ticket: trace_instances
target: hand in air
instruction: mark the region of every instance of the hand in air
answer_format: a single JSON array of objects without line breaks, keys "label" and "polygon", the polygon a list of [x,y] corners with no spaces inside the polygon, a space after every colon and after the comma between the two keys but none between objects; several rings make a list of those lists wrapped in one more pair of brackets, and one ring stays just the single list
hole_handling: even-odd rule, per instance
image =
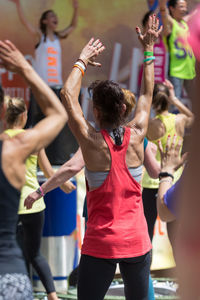
[{"label": "hand in air", "polygon": [[168,80],[166,78],[164,82],[163,83],[163,84],[168,87],[170,96],[169,97],[169,102],[172,103],[174,98],[175,98],[175,93],[173,84]]},{"label": "hand in air", "polygon": [[22,69],[27,67],[28,66],[30,67],[29,63],[26,60],[22,54],[16,47],[13,43],[7,40],[5,41],[0,41],[0,66],[4,67],[8,70],[14,72],[20,72]]},{"label": "hand in air", "polygon": [[138,38],[144,48],[149,46],[150,47],[154,45],[159,36],[162,31],[162,25],[159,30],[159,20],[156,16],[155,14],[149,17],[148,24],[146,29],[144,32],[144,34],[142,34],[140,28],[138,27],[136,27],[136,33],[138,34]]},{"label": "hand in air", "polygon": [[180,150],[183,143],[183,139],[181,138],[180,137],[178,141],[178,138],[175,134],[174,136],[171,143],[171,138],[172,137],[168,136],[166,146],[164,150],[163,149],[161,142],[162,141],[158,141],[158,147],[160,152],[161,158],[161,171],[169,172],[173,172],[179,169],[185,162],[187,158],[188,153],[184,153],[181,157],[180,154]]},{"label": "hand in air", "polygon": [[95,61],[96,57],[105,50],[105,46],[101,43],[99,39],[96,40],[95,41],[93,37],[89,42],[83,49],[81,53],[79,58],[85,62],[85,63],[93,66],[97,66],[100,67],[101,65],[100,63],[96,62]]}]

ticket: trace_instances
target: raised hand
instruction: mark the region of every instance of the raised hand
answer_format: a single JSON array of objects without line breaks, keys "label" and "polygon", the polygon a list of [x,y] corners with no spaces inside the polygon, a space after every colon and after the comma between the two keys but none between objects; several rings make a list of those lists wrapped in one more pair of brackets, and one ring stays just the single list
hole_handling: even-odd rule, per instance
[{"label": "raised hand", "polygon": [[85,62],[85,63],[93,66],[97,66],[100,67],[101,65],[100,63],[96,62],[95,61],[96,57],[105,50],[105,46],[101,43],[99,39],[96,40],[95,41],[93,37],[89,42],[83,49],[81,53],[79,58]]},{"label": "raised hand", "polygon": [[22,69],[27,67],[28,66],[30,67],[29,63],[26,60],[22,54],[15,46],[13,43],[7,40],[5,41],[0,41],[0,65],[4,67],[8,70],[14,72],[20,72]]},{"label": "raised hand", "polygon": [[162,25],[159,30],[159,20],[156,16],[155,14],[149,17],[147,28],[144,33],[143,35],[139,27],[136,27],[136,33],[138,34],[138,38],[144,48],[151,47],[153,47],[160,34],[162,31]]},{"label": "raised hand", "polygon": [[186,153],[182,156],[180,156],[180,150],[183,143],[183,139],[181,137],[178,141],[178,139],[176,135],[174,135],[172,142],[171,142],[171,138],[172,137],[168,136],[166,146],[164,150],[163,151],[162,145],[160,140],[158,143],[158,147],[160,152],[161,158],[161,172],[166,172],[173,173],[181,167],[185,162],[187,158],[188,153]]},{"label": "raised hand", "polygon": [[170,104],[171,102],[175,102],[173,100],[175,97],[175,93],[173,84],[168,80],[166,78],[165,81],[164,80],[163,84],[168,87],[170,96],[169,99]]}]

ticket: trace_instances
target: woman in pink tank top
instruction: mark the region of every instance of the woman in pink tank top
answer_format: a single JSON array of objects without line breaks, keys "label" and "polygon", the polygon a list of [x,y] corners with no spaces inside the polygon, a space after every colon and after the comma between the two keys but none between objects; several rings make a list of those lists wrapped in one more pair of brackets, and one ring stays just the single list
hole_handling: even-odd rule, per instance
[{"label": "woman in pink tank top", "polygon": [[92,38],[82,51],[70,74],[61,91],[61,97],[64,105],[69,115],[69,125],[81,148],[88,173],[94,172],[103,175],[107,174],[106,179],[99,187],[89,185],[86,177],[88,209],[88,219],[87,228],[82,248],[78,284],[78,300],[103,300],[115,274],[116,264],[119,263],[121,273],[125,286],[125,295],[127,300],[148,300],[148,286],[150,263],[149,253],[151,246],[143,210],[140,184],[131,175],[128,168],[138,168],[143,162],[144,155],[143,142],[147,129],[152,97],[154,81],[153,46],[161,30],[158,30],[159,22],[154,14],[149,20],[147,29],[142,36],[139,28],[137,28],[138,37],[144,48],[144,87],[143,92],[138,100],[133,120],[124,128],[124,114],[126,110],[123,91],[118,84],[108,80],[95,82],[89,87],[92,92],[94,118],[100,129],[99,131],[92,127],[84,117],[78,99],[83,75],[88,65],[101,66],[94,60],[105,48],[100,41]]}]

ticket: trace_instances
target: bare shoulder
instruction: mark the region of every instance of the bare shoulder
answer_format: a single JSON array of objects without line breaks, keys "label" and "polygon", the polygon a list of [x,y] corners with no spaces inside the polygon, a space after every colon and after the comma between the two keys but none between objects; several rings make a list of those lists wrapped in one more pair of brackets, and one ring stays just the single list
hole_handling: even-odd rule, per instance
[{"label": "bare shoulder", "polygon": [[150,119],[149,121],[147,133],[147,137],[150,141],[155,140],[162,136],[165,132],[165,128],[161,120],[157,118],[152,118],[154,119]]},{"label": "bare shoulder", "polygon": [[10,183],[11,184],[17,189],[21,189],[25,182],[25,162],[22,161],[23,154],[21,150],[22,150],[19,146],[19,140],[16,138],[5,138],[3,143],[2,152],[2,168],[6,177]]}]

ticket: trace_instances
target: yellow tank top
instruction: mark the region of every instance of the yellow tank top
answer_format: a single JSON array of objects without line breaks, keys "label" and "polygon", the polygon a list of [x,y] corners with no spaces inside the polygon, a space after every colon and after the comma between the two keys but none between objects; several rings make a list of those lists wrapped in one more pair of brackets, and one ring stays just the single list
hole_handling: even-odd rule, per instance
[{"label": "yellow tank top", "polygon": [[[176,115],[170,113],[167,115],[157,115],[156,118],[160,119],[162,123],[163,123],[166,129],[166,133],[160,138],[158,139],[161,141],[163,149],[165,149],[168,136],[169,135],[170,135],[172,140],[175,133],[179,139],[181,137],[177,135],[175,128],[175,121]],[[157,189],[159,186],[159,179],[154,179],[149,176],[146,170],[144,172],[142,183],[142,187],[144,188],[148,188]],[[184,168],[180,168],[175,172],[174,177],[174,183],[179,179],[182,173],[183,169]],[[156,159],[159,163],[161,161],[159,149],[157,148],[156,158]],[[158,140],[151,141],[156,144],[156,145],[158,148]],[[180,148],[180,154],[181,152],[182,148],[181,150]]]},{"label": "yellow tank top", "polygon": [[[39,184],[37,178],[37,155],[31,155],[27,158],[26,163],[26,173],[25,175],[26,181],[21,191],[21,195],[20,200],[18,214],[25,214],[36,213],[41,211],[45,209],[45,205],[43,197],[36,201],[31,209],[26,209],[25,205],[24,207],[24,202],[27,196],[34,191],[39,187]],[[13,137],[18,134],[25,131],[23,130],[25,129],[9,129],[4,131],[9,137]]]}]

